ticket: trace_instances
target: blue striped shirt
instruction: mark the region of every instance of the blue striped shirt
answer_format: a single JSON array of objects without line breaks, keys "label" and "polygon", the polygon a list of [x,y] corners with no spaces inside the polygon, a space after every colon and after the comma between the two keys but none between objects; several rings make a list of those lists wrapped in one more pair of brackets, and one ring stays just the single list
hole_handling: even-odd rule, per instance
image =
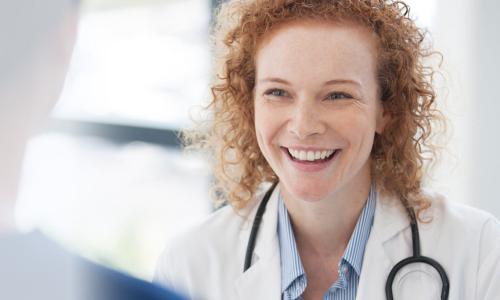
[{"label": "blue striped shirt", "polygon": [[[371,229],[373,222],[377,195],[374,185],[372,185],[368,199],[359,217],[352,235],[342,258],[339,263],[338,268],[339,277],[326,292],[323,299],[326,300],[354,300],[356,296],[365,248]],[[298,251],[288,213],[280,194],[278,208],[278,236],[280,248],[281,262],[281,274],[282,300],[300,300],[302,295],[306,288],[307,284],[307,278]]]}]

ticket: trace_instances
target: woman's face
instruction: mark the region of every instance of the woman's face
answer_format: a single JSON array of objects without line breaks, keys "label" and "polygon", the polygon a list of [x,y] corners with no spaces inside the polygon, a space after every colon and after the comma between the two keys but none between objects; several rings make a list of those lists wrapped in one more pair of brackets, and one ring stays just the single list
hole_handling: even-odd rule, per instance
[{"label": "woman's face", "polygon": [[256,136],[262,153],[280,180],[282,189],[293,198],[314,201],[332,197],[347,188],[359,188],[359,184],[370,183],[370,156],[375,133],[382,131],[384,122],[382,106],[378,97],[376,75],[376,44],[372,33],[364,27],[352,24],[344,24],[315,21],[299,21],[282,25],[265,35],[258,47],[256,55],[256,82],[254,94]]}]

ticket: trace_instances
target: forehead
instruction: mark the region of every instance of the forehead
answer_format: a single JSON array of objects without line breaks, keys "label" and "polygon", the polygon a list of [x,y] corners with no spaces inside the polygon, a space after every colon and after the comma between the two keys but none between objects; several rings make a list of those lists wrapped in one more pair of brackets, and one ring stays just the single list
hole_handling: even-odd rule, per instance
[{"label": "forehead", "polygon": [[285,74],[293,78],[298,76],[309,75],[320,77],[334,77],[339,76],[346,77],[375,74],[377,49],[375,34],[367,27],[350,22],[332,22],[313,20],[305,20],[284,23],[275,27],[263,36],[257,46],[255,61],[258,76],[281,76]]}]

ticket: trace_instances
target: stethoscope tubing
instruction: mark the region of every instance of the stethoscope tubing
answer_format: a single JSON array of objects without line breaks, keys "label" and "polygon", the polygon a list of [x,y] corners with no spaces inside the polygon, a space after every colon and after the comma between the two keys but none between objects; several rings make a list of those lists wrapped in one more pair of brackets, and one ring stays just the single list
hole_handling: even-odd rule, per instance
[{"label": "stethoscope tubing", "polygon": [[244,268],[244,273],[251,265],[251,263],[257,235],[259,230],[263,215],[264,215],[267,204],[277,184],[276,181],[268,190],[264,196],[257,210],[253,223],[247,246],[247,249],[245,257]]},{"label": "stethoscope tubing", "polygon": [[428,257],[422,256],[418,257],[409,257],[402,260],[395,265],[391,271],[388,276],[385,290],[386,292],[386,300],[394,300],[393,295],[392,286],[395,278],[398,272],[403,268],[411,264],[418,263],[422,263],[430,265],[439,273],[442,282],[441,299],[444,300],[448,299],[449,289],[449,284],[447,276],[445,271],[440,264],[436,261]]},{"label": "stethoscope tubing", "polygon": [[387,300],[393,300],[393,292],[392,288],[394,280],[397,274],[402,268],[411,264],[420,263],[427,264],[431,266],[437,271],[440,276],[442,284],[441,296],[441,300],[447,300],[449,292],[449,280],[447,275],[443,267],[435,260],[429,257],[423,256],[421,254],[420,238],[417,220],[413,209],[407,208],[407,211],[410,219],[410,223],[412,236],[412,244],[413,254],[412,256],[402,260],[395,265],[391,270],[387,278],[385,290]]},{"label": "stethoscope tubing", "polygon": [[[448,277],[443,267],[435,260],[420,254],[420,238],[417,221],[413,209],[407,209],[410,220],[412,236],[412,243],[413,255],[398,262],[391,270],[387,278],[385,290],[387,300],[394,300],[393,295],[392,286],[397,273],[405,266],[416,263],[423,263],[432,266],[440,275],[442,283],[441,300],[447,300],[448,298],[450,285]],[[267,204],[278,182],[275,182],[269,189],[264,196],[257,210],[252,226],[246,251],[243,272],[247,271],[251,267],[252,258],[258,233]]]}]

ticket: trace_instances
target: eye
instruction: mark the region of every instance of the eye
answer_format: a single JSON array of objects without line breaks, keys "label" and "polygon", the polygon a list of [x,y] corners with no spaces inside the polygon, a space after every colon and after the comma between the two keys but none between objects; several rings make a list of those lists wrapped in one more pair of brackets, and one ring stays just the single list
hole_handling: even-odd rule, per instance
[{"label": "eye", "polygon": [[283,97],[288,96],[288,93],[285,91],[281,89],[276,89],[276,88],[274,89],[270,89],[266,91],[265,91],[264,95],[268,96],[279,97]]},{"label": "eye", "polygon": [[335,100],[348,99],[352,99],[353,97],[349,94],[342,92],[332,92],[327,96],[327,100]]}]

